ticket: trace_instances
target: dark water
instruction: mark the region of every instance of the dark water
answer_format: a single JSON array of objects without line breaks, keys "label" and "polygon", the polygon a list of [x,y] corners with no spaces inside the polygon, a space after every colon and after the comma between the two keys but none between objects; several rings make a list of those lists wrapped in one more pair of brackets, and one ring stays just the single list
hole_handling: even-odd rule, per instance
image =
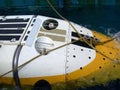
[{"label": "dark water", "polygon": [[[86,5],[88,6],[74,7],[76,6],[70,7],[65,7],[61,9],[57,9],[62,15],[71,21],[72,21],[79,24],[89,28],[103,33],[108,34],[108,32],[113,33],[115,33],[119,31],[120,29],[120,7],[118,6],[99,6],[99,7],[92,5],[94,6],[90,5]],[[30,14],[37,15],[43,15],[53,17],[59,18],[59,16],[58,16],[52,11],[50,7],[31,6],[23,6],[21,7],[14,7],[0,8],[0,15],[32,15]]]},{"label": "dark water", "polygon": [[[61,9],[57,9],[62,15],[71,21],[89,28],[100,32],[109,35],[107,34],[111,35],[117,33],[119,30],[120,32],[120,7],[116,6],[99,6],[101,7],[93,6],[87,6],[77,7],[73,6],[75,7],[65,7]],[[20,7],[0,8],[0,15],[32,15],[30,14],[37,15],[43,15],[52,17],[59,18],[49,7],[31,6],[28,6],[24,7]],[[120,86],[120,80],[118,79],[119,80],[112,81],[106,85],[101,85],[93,87],[89,87],[85,89],[78,89],[81,90],[119,90]]]}]

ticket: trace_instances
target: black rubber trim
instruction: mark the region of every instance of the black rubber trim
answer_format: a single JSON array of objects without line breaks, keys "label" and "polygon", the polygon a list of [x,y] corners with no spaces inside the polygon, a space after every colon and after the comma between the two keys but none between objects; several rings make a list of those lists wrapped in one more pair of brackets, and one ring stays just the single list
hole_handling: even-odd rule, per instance
[{"label": "black rubber trim", "polygon": [[[71,43],[78,46],[80,46],[92,49],[93,48],[89,46],[89,45],[82,41],[78,41],[74,43]],[[73,41],[77,41],[74,39],[70,40]]]},{"label": "black rubber trim", "polygon": [[[79,37],[78,33],[74,32],[73,32],[70,34],[74,37],[78,37],[79,39]],[[83,37],[85,35],[81,34],[79,34]]]}]

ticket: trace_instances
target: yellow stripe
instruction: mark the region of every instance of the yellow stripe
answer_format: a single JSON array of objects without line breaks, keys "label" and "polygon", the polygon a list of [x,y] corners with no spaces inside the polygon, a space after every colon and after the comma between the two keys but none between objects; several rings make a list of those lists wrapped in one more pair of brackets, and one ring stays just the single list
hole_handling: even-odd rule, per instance
[{"label": "yellow stripe", "polygon": [[[22,85],[34,85],[37,81],[42,79],[46,80],[52,84],[58,82],[65,82],[65,75],[59,75],[55,76],[51,76],[41,77],[36,77],[30,78],[32,77],[28,78],[20,78],[20,81]],[[14,82],[13,78],[3,77],[1,78],[0,79],[0,83],[9,84],[13,84],[14,86]]]},{"label": "yellow stripe", "polygon": [[[101,83],[101,84],[110,81],[108,80],[113,80],[119,78],[120,78],[120,72],[119,74],[120,66],[119,64],[116,64],[104,57],[98,53],[97,52],[96,57],[93,62],[92,62],[86,66],[81,68],[81,69],[75,71],[71,73],[69,73],[66,75],[49,76],[45,77],[26,78],[24,78],[20,79],[20,80],[23,86],[24,85],[32,85],[36,82],[41,79],[45,79],[46,80],[52,84],[56,83],[65,82],[65,80],[71,81],[72,79],[72,81],[77,80],[77,84],[77,85],[82,87],[83,86],[85,85],[83,84],[90,86],[88,85],[93,85]],[[114,59],[118,58],[118,60],[120,56],[116,55],[119,53],[120,53],[120,48],[117,46],[115,41],[112,41],[103,45],[100,45],[96,46],[96,48],[109,57],[113,59]],[[99,33],[95,32],[93,32],[96,37],[100,37],[98,38],[102,41],[104,41],[109,39],[111,39]],[[7,78],[1,78],[0,81],[2,83],[6,83],[6,84],[10,83],[13,84],[13,79]],[[91,82],[95,82],[96,83],[91,83]],[[84,83],[80,83],[80,82],[84,82]],[[76,82],[76,81],[74,82],[75,84]]]}]

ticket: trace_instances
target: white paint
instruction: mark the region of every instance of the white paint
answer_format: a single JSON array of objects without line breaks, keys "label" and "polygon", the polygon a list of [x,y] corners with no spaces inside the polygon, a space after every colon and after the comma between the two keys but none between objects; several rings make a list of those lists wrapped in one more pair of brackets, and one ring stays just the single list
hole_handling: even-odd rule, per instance
[{"label": "white paint", "polygon": [[[2,47],[0,49],[0,75],[1,75],[9,71],[10,70],[12,70],[12,62],[13,56],[17,46],[15,45],[2,45]],[[8,74],[5,76],[9,77],[12,77],[12,73]]]},{"label": "white paint", "polygon": [[54,44],[53,40],[51,38],[44,36],[40,36],[40,38],[39,36],[35,42],[35,49],[41,54],[43,54],[48,51],[52,49],[50,48],[53,48]]},{"label": "white paint", "polygon": [[[81,67],[84,67],[93,61],[96,55],[96,53],[94,50],[79,46],[74,45],[70,44],[72,45],[69,45],[53,51],[47,54],[37,58],[33,61],[21,68],[20,68],[19,72],[19,76],[23,78],[46,76],[51,76],[60,75],[72,72],[77,70]],[[39,16],[37,17],[39,20],[35,22],[40,22],[38,23],[33,23],[36,24],[34,28],[30,27],[31,28],[27,30],[32,30],[32,35],[29,35],[29,39],[28,39],[27,43],[29,46],[24,45],[21,51],[19,61],[19,65],[23,64],[28,61],[35,57],[35,56],[39,55],[35,48],[35,40],[37,39],[38,29],[41,28],[41,25],[45,20],[50,19],[54,19],[58,21],[58,25],[57,29],[64,30],[66,30],[67,34],[65,37],[67,42],[61,42],[53,41],[54,45],[51,49],[52,49],[65,44],[66,43],[71,41],[71,32],[74,31],[72,28],[70,28],[69,24],[65,21],[53,18]],[[18,45],[3,45],[0,49],[0,55],[1,59],[0,60],[0,75],[1,75],[12,69],[12,62],[14,53],[17,46]],[[76,24],[74,24],[79,33],[86,35],[93,36],[91,31]],[[27,18],[26,16],[14,16],[14,18],[22,17]],[[11,77],[12,77],[12,73],[11,73],[6,76]],[[7,18],[13,18],[12,16],[8,16]],[[82,48],[85,51],[81,51]],[[32,16],[28,16],[29,17],[33,17]],[[82,32],[80,31],[81,29],[82,31]],[[35,28],[35,33],[34,31]],[[75,57],[72,56],[74,55]],[[91,57],[90,59],[88,58]],[[66,62],[67,60],[67,64]]]},{"label": "white paint", "polygon": [[[20,75],[20,77],[34,77],[45,76],[49,76],[58,75],[65,74],[65,69],[66,53],[66,47],[59,49],[49,53],[46,55],[44,55],[36,59],[24,67],[20,69],[19,73]],[[38,55],[37,51],[35,50],[34,46],[30,47],[25,46],[24,48],[23,46],[23,49],[21,53],[19,61],[20,61],[19,64],[20,65],[34,57]],[[59,46],[64,44],[59,42],[55,42],[55,44],[54,42],[55,46],[54,48]]]},{"label": "white paint", "polygon": [[[10,45],[15,45],[16,44],[17,45],[21,43],[22,45],[25,44],[24,40],[23,40],[25,36],[28,29],[28,27],[30,23],[31,19],[32,21],[33,15],[15,15],[17,16],[11,15],[13,16],[1,16],[0,19],[4,20],[2,21],[9,19],[25,19],[23,20],[29,19],[29,21],[27,22],[24,23],[26,23],[26,27],[20,29],[24,29],[23,33],[21,34],[14,34],[11,36],[16,35],[20,35],[20,39],[13,42],[12,43],[10,39],[9,41],[7,40],[0,40],[0,43]],[[2,30],[7,29],[11,30],[15,29],[19,29],[17,28],[19,27],[9,28],[4,27],[3,29],[2,27]],[[3,23],[0,24],[13,24],[12,22],[6,23],[3,22]],[[19,23],[18,22],[14,23],[14,24],[18,24]],[[20,22],[19,24],[22,23],[24,22]],[[1,33],[0,35],[2,36]],[[9,35],[11,34],[6,34]],[[1,28],[0,27],[0,29],[1,29]],[[5,35],[5,34],[4,33],[4,35]]]},{"label": "white paint", "polygon": [[35,22],[33,28],[32,26],[32,30],[29,31],[31,31],[26,42],[27,47],[28,46],[32,46],[33,42],[34,44],[35,38],[36,38],[38,33],[40,29],[41,24],[41,20],[39,19],[38,18]]},{"label": "white paint", "polygon": [[[93,36],[92,32],[88,29],[84,27],[74,23],[72,23],[76,30],[81,34],[88,35],[89,36]],[[75,32],[75,31],[71,26],[71,30]]]},{"label": "white paint", "polygon": [[[69,73],[80,69],[80,67],[84,67],[83,68],[94,60],[96,56],[96,52],[94,50],[79,46],[73,45],[69,45],[67,48],[67,67],[69,68],[66,69],[67,73]],[[90,56],[90,60],[89,58]],[[82,50],[84,51],[81,51]]]}]

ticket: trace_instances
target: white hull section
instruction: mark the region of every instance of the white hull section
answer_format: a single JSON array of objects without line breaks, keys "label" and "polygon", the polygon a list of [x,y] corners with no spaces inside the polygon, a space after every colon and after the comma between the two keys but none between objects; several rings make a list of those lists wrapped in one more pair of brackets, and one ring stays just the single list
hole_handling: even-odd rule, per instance
[{"label": "white hull section", "polygon": [[[15,51],[16,49],[19,44],[23,45],[19,57],[18,67],[19,66],[30,60],[36,56],[40,54],[36,49],[35,47],[36,41],[39,37],[43,36],[49,38],[53,41],[53,46],[50,50],[62,45],[63,45],[74,40],[78,39],[77,34],[76,36],[75,32],[68,23],[68,22],[61,20],[47,17],[39,16],[10,16],[8,17],[1,17],[1,19],[5,19],[6,21],[0,21],[5,23],[1,23],[3,24],[11,24],[11,22],[8,22],[7,19],[18,19],[16,20],[23,18],[23,22],[26,22],[27,26],[23,27],[24,25],[18,26],[20,27],[15,30],[20,29],[24,29],[24,31],[21,35],[20,33],[20,39],[16,41],[15,41],[3,40],[0,41],[1,48],[0,49],[0,58],[1,56],[0,63],[0,75],[1,75],[7,72],[12,69],[13,55],[14,57]],[[71,44],[69,45],[53,51],[54,52],[51,52],[46,55],[42,55],[42,56],[37,58],[28,64],[19,69],[19,74],[20,78],[39,77],[49,76],[62,75],[64,74],[73,72],[80,69],[82,67],[84,67],[93,61],[96,55],[96,52],[92,49],[84,45],[84,43],[80,42],[83,44],[74,43],[76,44]],[[93,37],[92,32],[89,30],[83,27],[73,23],[71,24],[74,24],[79,33],[85,36],[86,35],[90,37]],[[49,43],[43,41],[40,47],[40,51],[42,46],[43,48],[45,44],[46,45],[45,48],[47,47],[46,43]],[[11,77],[13,76],[11,72],[10,74],[5,75],[5,77]],[[17,34],[14,33],[9,35],[17,35],[19,36],[18,31]],[[28,21],[25,21],[27,17],[31,20]],[[0,29],[0,30],[4,29],[1,24]],[[14,27],[12,26],[10,26],[9,30],[11,30],[11,27]],[[47,27],[44,25],[49,25],[49,27]],[[52,22],[50,24],[46,24],[50,22]],[[10,34],[9,33],[5,35],[10,36],[8,35]],[[1,37],[4,35],[0,34]],[[48,20],[49,22],[44,22]],[[54,28],[52,31],[51,28]],[[55,24],[56,26],[52,25]],[[29,38],[24,38],[27,37]]]}]

